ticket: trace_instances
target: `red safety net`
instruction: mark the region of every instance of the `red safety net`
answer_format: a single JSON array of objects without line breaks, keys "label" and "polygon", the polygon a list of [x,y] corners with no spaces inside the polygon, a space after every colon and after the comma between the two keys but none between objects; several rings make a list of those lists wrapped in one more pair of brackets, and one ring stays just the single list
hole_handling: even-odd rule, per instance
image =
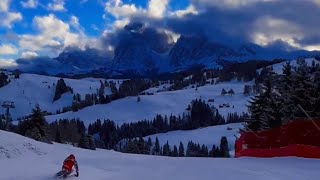
[{"label": "red safety net", "polygon": [[[311,120],[298,120],[293,122],[283,125],[279,128],[276,128],[264,131],[254,132],[242,132],[240,138],[236,140],[235,149],[235,157],[249,156],[254,157],[272,157],[293,156],[311,158],[320,158],[320,132]],[[313,121],[320,127],[320,121],[318,120]]]}]

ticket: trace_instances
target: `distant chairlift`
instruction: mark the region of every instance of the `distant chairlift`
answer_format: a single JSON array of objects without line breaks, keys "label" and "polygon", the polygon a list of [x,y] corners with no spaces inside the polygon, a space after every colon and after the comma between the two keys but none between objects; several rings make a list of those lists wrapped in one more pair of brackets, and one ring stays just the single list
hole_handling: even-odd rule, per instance
[{"label": "distant chairlift", "polygon": [[6,131],[7,130],[9,129],[9,126],[12,120],[12,118],[10,114],[10,109],[16,108],[15,107],[14,102],[10,101],[5,101],[2,103],[2,107],[6,110],[4,123]]}]

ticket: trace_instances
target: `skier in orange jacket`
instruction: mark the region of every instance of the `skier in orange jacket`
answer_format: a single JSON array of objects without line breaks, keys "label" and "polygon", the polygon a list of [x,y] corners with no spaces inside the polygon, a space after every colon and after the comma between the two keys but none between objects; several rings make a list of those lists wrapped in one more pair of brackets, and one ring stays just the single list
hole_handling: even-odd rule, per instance
[{"label": "skier in orange jacket", "polygon": [[63,163],[62,169],[58,174],[57,172],[57,176],[63,176],[65,178],[71,174],[73,170],[73,166],[75,167],[76,171],[76,172],[75,176],[78,177],[79,175],[79,171],[78,164],[74,155],[72,154],[70,155],[65,159]]}]

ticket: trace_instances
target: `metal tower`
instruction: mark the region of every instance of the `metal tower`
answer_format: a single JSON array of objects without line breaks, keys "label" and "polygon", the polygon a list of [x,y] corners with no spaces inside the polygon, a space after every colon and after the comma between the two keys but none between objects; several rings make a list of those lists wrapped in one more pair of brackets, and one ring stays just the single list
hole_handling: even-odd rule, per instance
[{"label": "metal tower", "polygon": [[15,107],[14,102],[10,101],[5,101],[2,103],[2,107],[5,109],[6,109],[5,117],[4,122],[5,123],[3,123],[6,130],[8,130],[12,120],[10,113],[10,109],[16,108]]}]

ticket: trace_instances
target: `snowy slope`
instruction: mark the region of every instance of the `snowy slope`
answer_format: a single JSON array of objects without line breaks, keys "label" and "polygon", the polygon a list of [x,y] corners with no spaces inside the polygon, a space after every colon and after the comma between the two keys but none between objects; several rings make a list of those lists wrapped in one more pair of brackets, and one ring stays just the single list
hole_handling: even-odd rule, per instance
[{"label": "snowy slope", "polygon": [[320,160],[295,158],[274,158],[268,159],[246,158],[235,159],[215,158],[180,158],[149,156],[141,155],[124,154],[112,151],[104,150],[93,151],[75,148],[68,145],[55,144],[51,145],[42,143],[11,133],[0,131],[0,180],[50,180],[55,172],[60,170],[63,159],[71,153],[75,154],[79,163],[80,175],[78,178],[70,178],[80,180],[149,180],[193,180],[197,179],[206,180],[218,179],[231,180],[237,179],[238,180],[288,180],[317,180],[320,174],[319,170]]},{"label": "snowy slope", "polygon": [[[55,113],[59,109],[66,106],[70,106],[72,103],[73,94],[69,93],[63,94],[63,96],[58,100],[54,102],[53,101],[55,90],[55,86],[53,86],[53,83],[57,84],[59,78],[55,77],[46,76],[31,74],[22,74],[19,79],[11,79],[11,83],[1,88],[0,89],[0,104],[4,101],[14,101],[16,108],[11,111],[14,119],[22,116],[29,115],[36,104],[40,105],[41,109],[51,112]],[[77,80],[64,78],[65,82],[68,86],[72,87],[75,93],[79,93],[83,100],[86,93],[96,93],[96,89],[100,87],[99,79],[93,79],[95,78]],[[106,88],[106,94],[111,94],[110,88]],[[0,114],[4,113],[4,111],[1,107]]]},{"label": "snowy slope", "polygon": [[168,90],[172,85],[167,83],[165,84],[164,84],[154,87],[148,89],[142,92],[147,93],[155,93],[159,92],[168,91]]},{"label": "snowy slope", "polygon": [[[155,143],[156,137],[157,137],[159,141],[160,145],[163,145],[168,141],[171,148],[175,145],[179,147],[180,140],[182,142],[185,148],[186,148],[187,145],[189,141],[193,141],[195,143],[199,143],[200,145],[204,144],[205,145],[211,150],[211,149],[213,145],[219,146],[220,144],[220,140],[222,136],[226,136],[228,140],[229,145],[229,149],[233,155],[234,150],[235,136],[233,135],[237,135],[239,131],[239,128],[242,128],[242,123],[237,123],[235,124],[229,124],[225,125],[215,126],[204,128],[194,130],[184,131],[173,131],[166,133],[157,134],[145,137],[144,139],[146,140],[150,137],[153,143],[154,141]],[[232,128],[232,130],[227,130],[228,127]]]},{"label": "snowy slope", "polygon": [[[272,67],[273,68],[273,72],[277,73],[278,74],[282,74],[283,65],[287,64],[285,63],[287,62],[281,62],[283,63],[278,63],[268,67]],[[320,61],[317,60],[313,58],[309,58],[305,59],[306,63],[310,66],[311,66],[313,61],[315,61],[316,64],[320,64]],[[291,66],[296,67],[297,65],[297,60],[294,60],[290,61]],[[256,71],[261,72],[262,69],[259,69]]]},{"label": "snowy slope", "polygon": [[[183,113],[192,100],[200,97],[204,100],[215,99],[215,102],[210,104],[217,107],[221,104],[225,103],[229,103],[231,107],[229,108],[223,108],[219,109],[220,114],[225,116],[231,112],[236,112],[240,114],[243,112],[247,112],[247,108],[245,105],[250,98],[243,95],[243,89],[245,84],[252,84],[252,82],[245,83],[233,81],[235,82],[230,82],[213,85],[208,85],[201,87],[199,87],[197,91],[194,89],[187,89],[175,91],[161,92],[154,95],[145,95],[141,96],[141,102],[137,102],[137,97],[129,97],[112,102],[108,104],[91,106],[75,112],[68,112],[61,114],[49,116],[46,117],[47,121],[51,122],[56,120],[65,118],[69,119],[74,118],[79,118],[88,124],[98,119],[110,119],[120,124],[127,122],[133,122],[146,119],[149,120],[153,119],[157,114],[166,115],[178,115]],[[224,87],[227,91],[232,88],[235,92],[235,96],[221,96],[221,91]]]}]

